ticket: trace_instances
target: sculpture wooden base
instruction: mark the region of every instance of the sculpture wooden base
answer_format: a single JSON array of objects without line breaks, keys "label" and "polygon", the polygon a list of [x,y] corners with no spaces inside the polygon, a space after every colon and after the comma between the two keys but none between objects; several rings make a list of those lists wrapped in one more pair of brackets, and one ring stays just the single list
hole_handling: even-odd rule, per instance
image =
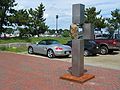
[{"label": "sculpture wooden base", "polygon": [[95,77],[94,75],[88,74],[84,74],[83,76],[77,77],[70,74],[65,74],[59,78],[62,79],[76,82],[81,83],[83,83]]}]

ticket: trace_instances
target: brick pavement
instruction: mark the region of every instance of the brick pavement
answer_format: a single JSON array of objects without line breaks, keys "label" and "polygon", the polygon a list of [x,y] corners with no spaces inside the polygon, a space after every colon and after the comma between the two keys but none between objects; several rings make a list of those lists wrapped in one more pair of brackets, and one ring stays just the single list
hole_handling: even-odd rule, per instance
[{"label": "brick pavement", "polygon": [[120,90],[120,71],[118,70],[108,69],[97,67],[89,66],[85,66],[85,69],[86,67],[88,71],[87,73],[95,75],[95,78],[86,82],[83,84],[81,84],[64,80],[58,78],[61,76],[66,73],[67,73],[67,68],[71,66],[71,64],[67,62],[59,61],[55,60],[53,61],[46,58],[35,57],[31,56],[15,54],[14,53],[0,52],[0,90]]}]

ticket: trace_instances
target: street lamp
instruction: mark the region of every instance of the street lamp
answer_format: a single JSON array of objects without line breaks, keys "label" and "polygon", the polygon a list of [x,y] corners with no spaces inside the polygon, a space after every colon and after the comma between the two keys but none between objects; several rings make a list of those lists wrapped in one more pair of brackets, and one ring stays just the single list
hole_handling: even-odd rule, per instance
[{"label": "street lamp", "polygon": [[56,32],[58,29],[58,15],[56,15]]}]

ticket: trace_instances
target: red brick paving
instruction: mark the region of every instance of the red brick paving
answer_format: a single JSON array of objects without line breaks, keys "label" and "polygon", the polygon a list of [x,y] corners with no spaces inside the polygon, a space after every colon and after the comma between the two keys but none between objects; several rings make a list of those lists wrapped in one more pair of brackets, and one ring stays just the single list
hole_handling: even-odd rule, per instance
[{"label": "red brick paving", "polygon": [[89,66],[85,66],[85,69],[86,67],[88,71],[87,73],[95,75],[95,78],[86,82],[83,84],[81,84],[64,80],[58,78],[61,76],[66,73],[67,73],[67,68],[71,66],[71,64],[67,62],[58,61],[54,61],[47,59],[43,58],[35,57],[24,55],[20,55],[12,53],[0,52],[0,90],[120,90],[120,71],[118,70],[107,69],[98,67]]}]

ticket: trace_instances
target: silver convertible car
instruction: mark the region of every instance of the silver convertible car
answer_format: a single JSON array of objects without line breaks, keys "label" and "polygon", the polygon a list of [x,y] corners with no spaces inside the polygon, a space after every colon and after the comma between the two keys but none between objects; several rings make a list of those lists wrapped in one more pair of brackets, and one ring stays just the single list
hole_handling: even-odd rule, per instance
[{"label": "silver convertible car", "polygon": [[47,40],[43,40],[36,44],[32,44],[28,46],[28,53],[31,54],[36,53],[46,55],[50,58],[52,58],[56,56],[64,56],[68,57],[71,53],[71,47],[67,45],[64,45],[60,44],[57,40],[45,39]]}]

